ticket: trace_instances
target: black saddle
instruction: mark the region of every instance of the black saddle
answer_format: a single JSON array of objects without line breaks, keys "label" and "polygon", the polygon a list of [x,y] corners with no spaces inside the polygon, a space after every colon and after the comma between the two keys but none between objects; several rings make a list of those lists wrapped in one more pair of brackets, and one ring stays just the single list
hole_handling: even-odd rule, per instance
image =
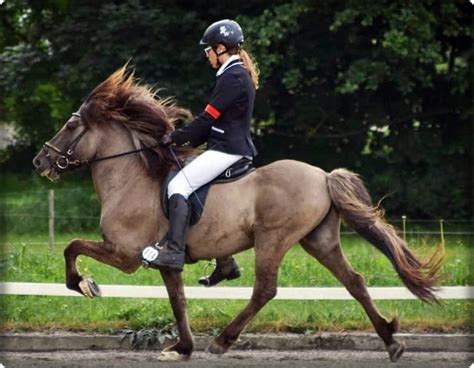
[{"label": "black saddle", "polygon": [[[196,224],[199,220],[202,214],[205,204],[208,192],[211,185],[231,182],[239,179],[245,176],[255,170],[252,159],[242,158],[209,183],[201,187],[190,195],[188,199],[191,207],[191,212],[190,225]],[[162,184],[161,189],[161,204],[165,215],[168,219],[168,190],[167,190],[169,182],[176,176],[180,169],[171,169]],[[187,161],[186,164],[189,164],[195,157]]]}]

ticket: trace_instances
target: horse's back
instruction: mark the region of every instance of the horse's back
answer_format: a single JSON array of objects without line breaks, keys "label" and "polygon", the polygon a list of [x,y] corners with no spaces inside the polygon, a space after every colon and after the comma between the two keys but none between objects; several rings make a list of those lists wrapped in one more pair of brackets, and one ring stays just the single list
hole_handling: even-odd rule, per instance
[{"label": "horse's back", "polygon": [[300,161],[286,159],[273,162],[256,170],[258,174],[262,175],[263,178],[267,177],[272,179],[277,177],[281,180],[293,182],[295,179],[316,181],[320,182],[326,180],[327,173],[320,168]]}]

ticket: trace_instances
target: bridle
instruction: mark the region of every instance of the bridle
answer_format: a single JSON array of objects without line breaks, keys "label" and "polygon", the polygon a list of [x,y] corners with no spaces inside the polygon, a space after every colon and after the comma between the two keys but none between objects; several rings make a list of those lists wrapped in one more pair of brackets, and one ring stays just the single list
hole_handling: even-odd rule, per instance
[{"label": "bridle", "polygon": [[[70,166],[78,167],[84,164],[81,160],[71,160],[73,153],[74,155],[74,150],[79,142],[85,134],[88,128],[84,128],[84,130],[71,142],[69,146],[65,152],[48,141],[44,142],[43,148],[47,147],[60,154],[60,155],[56,160],[54,164],[59,169],[63,171],[67,169]],[[81,116],[79,112],[75,112],[71,115],[80,118]],[[49,155],[46,149],[46,156],[50,156]]]},{"label": "bridle", "polygon": [[[91,160],[84,160],[72,159],[76,146],[87,132],[87,128],[83,128],[85,129],[76,137],[72,140],[67,149],[62,150],[54,145],[48,141],[44,142],[43,148],[47,148],[51,149],[61,155],[55,160],[54,164],[59,171],[64,171],[70,167],[77,168],[83,166],[87,166],[95,162],[119,157],[132,154],[141,152],[158,147],[159,145],[152,146],[146,147],[108,156],[90,159]],[[75,112],[71,114],[73,116],[81,118],[80,112]],[[46,155],[48,158],[49,154],[46,149]]]}]

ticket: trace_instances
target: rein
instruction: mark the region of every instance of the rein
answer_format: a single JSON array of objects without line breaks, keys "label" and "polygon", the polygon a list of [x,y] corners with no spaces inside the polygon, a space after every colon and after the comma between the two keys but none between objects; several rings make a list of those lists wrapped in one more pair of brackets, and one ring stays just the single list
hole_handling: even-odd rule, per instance
[{"label": "rein", "polygon": [[[160,145],[156,145],[124,152],[108,156],[96,158],[88,160],[71,160],[75,148],[79,142],[86,133],[87,129],[85,128],[70,144],[66,152],[60,149],[48,141],[44,143],[43,147],[47,147],[60,154],[61,156],[58,157],[54,163],[57,168],[63,171],[72,166],[74,168],[78,168],[82,166],[88,166],[93,163],[100,161],[116,158],[132,154],[141,152],[158,147]],[[80,113],[76,112],[71,115],[81,118]]]}]

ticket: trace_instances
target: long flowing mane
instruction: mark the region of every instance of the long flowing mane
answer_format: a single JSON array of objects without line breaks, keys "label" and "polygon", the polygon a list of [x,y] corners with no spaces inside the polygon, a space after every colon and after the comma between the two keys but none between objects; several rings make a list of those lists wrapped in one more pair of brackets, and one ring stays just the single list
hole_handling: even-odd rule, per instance
[{"label": "long flowing mane", "polygon": [[[141,160],[149,175],[162,179],[172,165],[174,165],[175,161],[169,149],[160,145],[163,135],[174,130],[175,122],[182,120],[189,120],[192,116],[189,110],[176,106],[171,98],[163,99],[157,96],[157,92],[147,85],[140,85],[134,75],[134,71],[125,65],[112,74],[92,91],[81,108],[81,115],[87,124],[106,124],[113,121],[122,123],[130,132],[135,149],[151,148],[140,153]],[[181,159],[192,153],[190,148],[174,147],[175,154]]]}]

